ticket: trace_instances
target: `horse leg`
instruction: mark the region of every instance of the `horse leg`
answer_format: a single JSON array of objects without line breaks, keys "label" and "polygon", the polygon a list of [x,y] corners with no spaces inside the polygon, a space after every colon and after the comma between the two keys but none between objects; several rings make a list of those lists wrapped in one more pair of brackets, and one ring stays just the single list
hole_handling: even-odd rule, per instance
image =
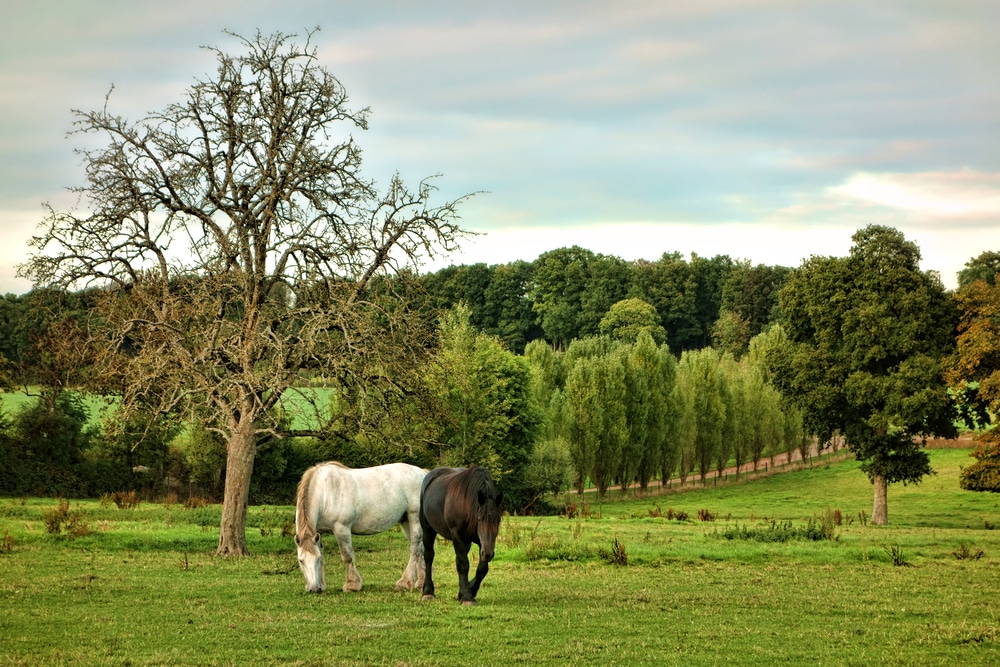
[{"label": "horse leg", "polygon": [[434,557],[434,543],[436,536],[436,532],[428,526],[422,526],[423,535],[422,536],[424,556],[424,578],[422,592],[422,600],[428,600],[433,599],[435,589],[432,577],[432,568]]},{"label": "horse leg", "polygon": [[361,591],[363,584],[362,579],[354,563],[354,558],[351,534],[350,529],[342,525],[338,525],[334,527],[334,534],[339,544],[341,555],[345,570],[345,582],[342,589],[345,592]]},{"label": "horse leg", "polygon": [[409,559],[401,577],[396,583],[396,590],[408,590],[422,586],[423,580],[423,557],[422,532],[420,528],[419,520],[414,516],[409,516],[400,522],[403,533],[409,541]]},{"label": "horse leg", "polygon": [[489,563],[492,557],[483,557],[482,549],[480,547],[480,556],[476,571],[475,577],[470,584],[470,589],[473,599],[477,596],[479,588],[489,569]]},{"label": "horse leg", "polygon": [[456,559],[456,568],[458,573],[459,585],[458,599],[464,605],[475,605],[475,592],[470,587],[468,578],[469,568],[469,561],[468,554],[472,543],[462,541],[455,537],[453,541]]}]

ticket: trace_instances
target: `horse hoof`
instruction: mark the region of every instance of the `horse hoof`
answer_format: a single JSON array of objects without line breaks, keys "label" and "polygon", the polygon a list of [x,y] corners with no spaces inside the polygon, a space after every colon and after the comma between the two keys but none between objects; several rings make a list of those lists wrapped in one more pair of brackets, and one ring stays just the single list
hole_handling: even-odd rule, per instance
[{"label": "horse hoof", "polygon": [[424,601],[432,600],[436,597],[432,594],[424,594],[421,599]]},{"label": "horse hoof", "polygon": [[467,601],[462,601],[462,606],[468,606],[466,607],[476,606],[477,602],[474,600],[465,600]]}]

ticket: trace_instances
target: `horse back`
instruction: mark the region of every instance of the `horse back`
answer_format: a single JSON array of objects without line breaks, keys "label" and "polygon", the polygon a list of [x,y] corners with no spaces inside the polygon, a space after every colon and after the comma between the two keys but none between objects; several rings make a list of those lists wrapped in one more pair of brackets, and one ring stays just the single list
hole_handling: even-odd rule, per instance
[{"label": "horse back", "polygon": [[369,468],[347,469],[332,466],[324,468],[313,484],[313,503],[318,509],[317,516],[318,530],[325,532],[332,530],[337,525],[348,526],[353,534],[373,534],[385,531],[411,514],[419,511],[421,483],[425,474],[423,469],[406,464],[396,463]]},{"label": "horse back", "polygon": [[462,468],[439,467],[428,473],[421,484],[420,513],[421,523],[425,531],[429,528],[446,539],[453,540],[456,533],[465,540],[474,537],[476,521],[474,512],[468,498],[456,490],[455,479],[468,469]]}]

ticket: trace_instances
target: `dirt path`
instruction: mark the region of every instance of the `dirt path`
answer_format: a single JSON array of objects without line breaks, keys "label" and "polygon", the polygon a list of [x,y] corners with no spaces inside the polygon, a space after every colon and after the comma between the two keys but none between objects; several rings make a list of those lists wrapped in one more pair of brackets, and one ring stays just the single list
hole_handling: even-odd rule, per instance
[{"label": "dirt path", "polygon": [[[801,466],[792,467],[788,464],[803,462],[801,453],[796,449],[792,453],[790,462],[788,453],[781,453],[772,458],[768,457],[760,459],[756,472],[751,461],[740,467],[740,480],[746,475],[750,477],[763,477],[799,469]],[[689,475],[683,485],[679,478],[670,480],[666,489],[679,491],[700,488],[717,483],[720,479],[725,483],[736,478],[737,470],[734,465],[723,470],[721,474],[715,470],[708,472],[703,483],[699,474],[695,473]],[[815,442],[813,443],[809,457],[804,465],[820,465],[832,461],[839,461],[850,457],[850,451],[841,444],[835,452],[828,448],[820,456]],[[652,480],[648,487],[649,491],[659,491],[663,486],[659,480]],[[631,485],[628,490],[636,494],[640,493],[638,485]],[[598,492],[595,486],[584,490],[585,494]],[[621,486],[611,486],[608,491],[620,491]]]},{"label": "dirt path", "polygon": [[[752,477],[762,477],[796,470],[802,467],[788,465],[802,462],[801,453],[796,449],[792,453],[790,462],[788,454],[784,453],[771,457],[762,458],[758,463],[758,467],[755,472],[752,462],[743,465],[740,469],[740,480],[745,475]],[[720,478],[724,483],[736,478],[736,466],[723,469],[721,475],[715,470],[708,472],[703,485],[700,475],[696,473],[689,475],[685,483],[681,484],[680,479],[671,479],[666,489],[679,491],[705,487],[710,484],[716,484]],[[820,454],[816,442],[811,445],[810,455],[804,465],[820,465],[834,461],[839,461],[851,458],[850,450],[844,444],[839,444],[835,450],[827,448]],[[965,437],[956,439],[928,439],[926,446],[930,448],[970,448],[975,446],[975,442],[970,438]],[[652,480],[647,488],[651,491],[656,491],[662,488],[660,480]],[[628,490],[636,494],[640,493],[638,485],[631,485]],[[584,493],[597,493],[596,487],[585,489]],[[621,486],[612,486],[607,491],[620,491]]]}]

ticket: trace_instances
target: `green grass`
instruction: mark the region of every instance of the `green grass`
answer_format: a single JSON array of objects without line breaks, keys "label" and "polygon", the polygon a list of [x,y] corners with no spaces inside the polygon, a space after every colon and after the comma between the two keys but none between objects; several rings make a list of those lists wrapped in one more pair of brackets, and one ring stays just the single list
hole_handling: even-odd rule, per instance
[{"label": "green grass", "polygon": [[[191,509],[147,503],[132,511],[89,502],[71,503],[84,514],[91,533],[77,539],[46,534],[40,517],[56,503],[50,499],[0,499],[0,532],[15,540],[10,552],[0,552],[0,665],[69,664],[118,665],[484,665],[507,664],[544,665],[861,664],[995,664],[1000,662],[1000,531],[986,529],[1000,522],[1000,496],[962,492],[957,485],[958,467],[970,463],[965,450],[931,450],[932,464],[939,473],[918,486],[889,488],[890,527],[863,526],[856,515],[871,508],[871,486],[852,460],[746,483],[668,495],[589,502],[587,517],[505,517],[495,560],[474,608],[459,606],[452,549],[441,543],[435,568],[438,599],[422,603],[417,592],[399,593],[392,588],[406,561],[405,539],[397,531],[356,539],[357,562],[366,586],[358,595],[341,593],[342,570],[333,540],[326,538],[328,593],[305,596],[291,539],[279,535],[293,508],[251,508],[249,538],[254,557],[230,560],[212,557],[217,537],[218,507]],[[737,526],[758,528],[786,520],[799,527],[829,509],[839,509],[845,521],[832,540],[765,543],[723,539],[719,533]],[[609,563],[614,539],[626,550],[628,566]],[[687,521],[665,518],[668,508],[689,513]],[[956,558],[963,545],[982,558]],[[698,521],[699,509],[715,514],[716,521]],[[893,552],[909,566],[893,565]]]},{"label": "green grass", "polygon": [[[307,394],[312,393],[319,397],[320,406],[329,403],[332,390],[320,388],[304,388],[299,390],[288,392],[283,398],[285,402],[285,408],[291,412],[293,416],[291,423],[292,427],[301,429],[312,428],[316,427],[316,418],[312,407],[309,403],[299,392]],[[28,387],[34,395],[29,395],[22,391],[0,392],[0,414],[12,415],[26,405],[37,400],[38,387]],[[100,420],[114,401],[92,394],[83,394],[83,400],[88,413],[88,426],[100,426]]]},{"label": "green grass", "polygon": [[[37,401],[39,387],[29,387],[30,395],[22,391],[12,391],[6,392],[0,391],[0,413],[6,414],[8,417],[29,404]],[[88,425],[99,426],[100,420],[110,403],[102,397],[90,394],[83,394],[83,401],[88,413]]]}]

